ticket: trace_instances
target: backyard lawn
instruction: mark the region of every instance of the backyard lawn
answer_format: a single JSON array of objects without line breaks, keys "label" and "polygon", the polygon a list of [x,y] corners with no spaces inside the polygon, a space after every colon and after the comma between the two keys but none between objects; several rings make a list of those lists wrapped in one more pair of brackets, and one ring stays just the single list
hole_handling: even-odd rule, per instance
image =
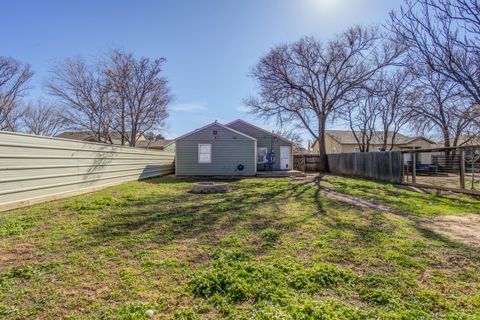
[{"label": "backyard lawn", "polygon": [[[290,181],[286,179],[248,179],[232,181],[229,194],[197,195],[188,192],[192,181],[168,177],[124,184],[95,193],[12,211],[0,213],[0,319],[147,319],[146,310],[153,309],[155,319],[468,319],[480,319],[480,248],[472,243],[458,241],[429,227],[437,218],[480,215],[480,201],[469,197],[432,195],[413,192],[388,184],[328,176],[319,181]],[[342,196],[357,198],[359,202],[342,200]]]}]

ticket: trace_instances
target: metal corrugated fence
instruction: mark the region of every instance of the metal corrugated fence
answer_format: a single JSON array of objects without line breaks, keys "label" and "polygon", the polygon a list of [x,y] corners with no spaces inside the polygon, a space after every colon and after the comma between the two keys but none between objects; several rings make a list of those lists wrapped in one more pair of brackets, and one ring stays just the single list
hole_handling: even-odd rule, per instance
[{"label": "metal corrugated fence", "polygon": [[169,174],[174,172],[174,154],[167,152],[87,142],[7,132],[0,132],[0,211],[93,191],[112,185],[124,182]]}]

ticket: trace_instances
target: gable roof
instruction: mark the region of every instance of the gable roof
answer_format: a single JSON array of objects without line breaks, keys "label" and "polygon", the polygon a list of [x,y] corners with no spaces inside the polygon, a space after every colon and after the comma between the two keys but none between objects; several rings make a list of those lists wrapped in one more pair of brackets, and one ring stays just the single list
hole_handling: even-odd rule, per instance
[{"label": "gable roof", "polygon": [[[326,130],[325,134],[329,136],[340,144],[358,144],[352,131],[346,130]],[[416,140],[422,139],[432,144],[435,144],[435,142],[424,137],[420,136],[415,137],[411,137],[404,135],[400,133],[395,133],[394,145],[400,145],[407,144]],[[374,145],[382,144],[383,136],[384,131],[375,131],[370,143]],[[388,131],[388,140],[391,141],[394,132]],[[315,141],[312,146],[313,147],[318,143]],[[357,132],[359,135],[360,133],[358,130]]]},{"label": "gable roof", "polygon": [[55,136],[55,137],[67,139],[85,141],[96,141],[96,138],[88,131],[66,131]]},{"label": "gable roof", "polygon": [[136,143],[136,147],[155,148],[161,148],[165,147],[170,144],[174,140],[164,139],[161,139],[157,140],[141,140]]},{"label": "gable roof", "polygon": [[237,119],[225,125],[228,126],[229,126],[235,123],[241,123],[263,132],[265,133],[273,136],[284,141],[293,145],[294,143],[286,138],[273,132],[270,132],[264,129],[245,121],[241,119]]},{"label": "gable roof", "polygon": [[212,126],[217,125],[225,129],[245,137],[251,140],[256,141],[256,139],[250,136],[238,131],[226,126],[226,125],[221,124],[216,121],[205,126],[194,130],[174,139],[174,141],[177,141],[185,138],[193,134],[208,128]]}]

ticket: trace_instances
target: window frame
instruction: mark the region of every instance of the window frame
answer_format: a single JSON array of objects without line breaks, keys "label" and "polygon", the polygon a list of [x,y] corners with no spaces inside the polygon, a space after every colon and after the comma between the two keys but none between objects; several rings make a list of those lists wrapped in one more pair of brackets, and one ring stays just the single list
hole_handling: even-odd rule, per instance
[{"label": "window frame", "polygon": [[[197,160],[198,164],[211,164],[212,162],[212,144],[210,143],[199,143],[197,148],[198,148]],[[201,155],[204,154],[208,154],[206,153],[202,153],[201,150],[203,146],[208,146],[209,148],[209,160],[207,161],[201,161]]]}]

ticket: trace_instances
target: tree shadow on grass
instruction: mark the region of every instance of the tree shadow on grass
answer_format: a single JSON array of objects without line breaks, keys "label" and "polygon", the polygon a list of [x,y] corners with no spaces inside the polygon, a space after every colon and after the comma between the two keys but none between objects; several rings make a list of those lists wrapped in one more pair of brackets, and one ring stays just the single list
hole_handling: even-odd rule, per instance
[{"label": "tree shadow on grass", "polygon": [[[275,212],[280,212],[284,203],[293,200],[308,199],[308,195],[303,194],[309,189],[301,185],[293,185],[285,181],[273,180],[271,185],[265,184],[264,180],[250,180],[246,183],[241,183],[241,180],[229,180],[232,191],[226,194],[198,195],[188,193],[189,183],[199,181],[195,179],[184,179],[169,178],[165,179],[150,179],[149,184],[169,185],[180,190],[173,195],[152,194],[145,197],[136,199],[120,213],[116,212],[105,216],[100,223],[89,230],[87,240],[76,245],[83,246],[102,245],[120,238],[132,243],[146,241],[164,245],[169,243],[173,240],[202,239],[209,241],[234,229],[240,223],[245,224],[254,231],[258,231],[266,227],[278,223],[275,218]],[[321,196],[317,194],[315,198],[315,204],[323,211]]]}]

